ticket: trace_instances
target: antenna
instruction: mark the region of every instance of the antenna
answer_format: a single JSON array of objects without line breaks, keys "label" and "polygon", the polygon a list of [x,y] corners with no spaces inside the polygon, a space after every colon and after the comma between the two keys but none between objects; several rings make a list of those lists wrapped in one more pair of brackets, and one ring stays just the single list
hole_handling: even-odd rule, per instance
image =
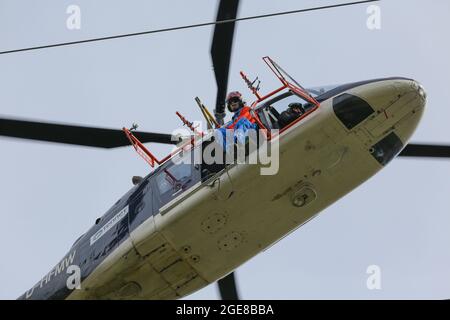
[{"label": "antenna", "polygon": [[[240,74],[245,83],[246,83],[248,87],[257,98],[259,100],[261,100],[261,96],[259,94],[260,85],[261,81],[260,81],[257,76],[253,82],[251,82],[243,71],[241,71]],[[255,88],[254,84],[257,83],[257,84]]]}]

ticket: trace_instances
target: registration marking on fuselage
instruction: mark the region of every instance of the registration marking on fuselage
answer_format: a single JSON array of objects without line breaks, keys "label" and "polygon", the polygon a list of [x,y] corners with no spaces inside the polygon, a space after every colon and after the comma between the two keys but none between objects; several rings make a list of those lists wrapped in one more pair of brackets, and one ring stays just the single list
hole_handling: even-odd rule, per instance
[{"label": "registration marking on fuselage", "polygon": [[129,210],[129,206],[128,205],[124,208],[113,217],[101,228],[90,238],[90,244],[91,246],[116,224],[127,215]]}]

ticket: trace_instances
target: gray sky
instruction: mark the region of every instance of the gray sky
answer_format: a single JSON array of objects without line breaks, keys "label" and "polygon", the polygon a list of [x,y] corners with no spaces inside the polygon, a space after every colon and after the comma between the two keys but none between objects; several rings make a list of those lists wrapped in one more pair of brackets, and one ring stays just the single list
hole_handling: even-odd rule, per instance
[{"label": "gray sky", "polygon": [[[245,299],[339,299],[450,298],[450,220],[448,198],[450,191],[450,169],[448,160],[397,159],[373,178],[327,209],[315,219],[238,269],[237,276],[241,297]],[[138,122],[142,130],[169,133],[181,125],[174,111],[179,111],[191,120],[201,119],[193,98],[198,95],[211,107],[215,100],[216,90],[209,53],[212,27],[0,56],[0,115],[118,128]],[[420,81],[428,92],[428,102],[424,117],[413,138],[415,142],[450,143],[450,107],[450,48],[448,40],[450,2],[443,0],[383,0],[381,4],[381,30],[369,30],[366,26],[366,5],[238,23],[230,73],[229,88],[240,90],[250,96],[238,74],[241,69],[263,80],[262,91],[270,90],[275,82],[260,59],[269,54],[306,87],[342,83],[387,76],[407,76]],[[132,175],[147,175],[149,169],[130,147],[109,151],[0,138],[1,154],[0,183],[2,231],[0,235],[0,298],[15,298],[29,288],[54,266],[79,236],[121,196],[130,188]],[[216,1],[205,0],[187,1],[176,0],[156,1],[80,0],[40,1],[0,0],[0,51],[24,47],[210,21],[215,19]],[[246,16],[342,2],[338,1],[295,1],[243,0],[239,16]],[[82,13],[81,30],[68,30],[66,9],[69,4],[79,5]],[[374,264],[380,266],[382,290],[368,290],[366,268]],[[187,298],[218,299],[216,286],[212,285]],[[158,155],[165,155],[168,147],[151,145]]]}]

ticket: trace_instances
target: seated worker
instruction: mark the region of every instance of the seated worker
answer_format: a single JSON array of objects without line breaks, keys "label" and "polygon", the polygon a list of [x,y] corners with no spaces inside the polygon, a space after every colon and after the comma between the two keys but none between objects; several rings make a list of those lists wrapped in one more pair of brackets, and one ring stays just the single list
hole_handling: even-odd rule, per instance
[{"label": "seated worker", "polygon": [[245,105],[245,103],[242,98],[242,94],[237,91],[233,91],[228,94],[226,101],[227,107],[229,111],[234,113],[232,121],[228,123],[223,127],[219,129],[222,133],[225,139],[226,129],[234,129],[234,134],[233,132],[235,142],[245,143],[246,134],[249,129],[257,129],[256,121],[254,117],[252,116],[250,107]]},{"label": "seated worker", "polygon": [[297,102],[293,102],[295,103],[290,103],[287,110],[283,111],[280,115],[278,122],[280,129],[284,128],[286,126],[302,115],[304,111],[302,104]]}]

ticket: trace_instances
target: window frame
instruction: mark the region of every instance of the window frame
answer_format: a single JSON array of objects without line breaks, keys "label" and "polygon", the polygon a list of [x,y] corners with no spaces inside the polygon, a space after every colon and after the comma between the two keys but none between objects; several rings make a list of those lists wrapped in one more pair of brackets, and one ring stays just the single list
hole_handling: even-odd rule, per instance
[{"label": "window frame", "polygon": [[[255,111],[258,116],[263,124],[266,128],[272,131],[274,129],[279,129],[282,133],[286,129],[299,121],[299,119],[303,119],[307,115],[316,109],[315,107],[301,96],[294,91],[295,90],[288,89],[288,91],[282,93],[276,96],[256,107]],[[270,119],[267,119],[267,107],[268,107],[280,101],[291,96],[296,96],[302,103],[305,110],[305,113],[304,113],[296,119],[283,128],[274,128]],[[281,110],[275,109],[280,114],[287,109]]]},{"label": "window frame", "polygon": [[[160,167],[153,177],[154,191],[154,198],[157,202],[159,209],[172,201],[176,198],[193,188],[197,183],[201,181],[201,176],[200,167],[191,161],[188,163],[184,163],[182,160],[183,157],[192,155],[192,149],[186,155],[172,159],[167,162]],[[175,189],[174,186],[164,192],[161,191],[158,179],[160,179],[161,175],[166,174],[165,171],[178,165],[184,165],[190,167],[190,174],[180,188]]]}]

